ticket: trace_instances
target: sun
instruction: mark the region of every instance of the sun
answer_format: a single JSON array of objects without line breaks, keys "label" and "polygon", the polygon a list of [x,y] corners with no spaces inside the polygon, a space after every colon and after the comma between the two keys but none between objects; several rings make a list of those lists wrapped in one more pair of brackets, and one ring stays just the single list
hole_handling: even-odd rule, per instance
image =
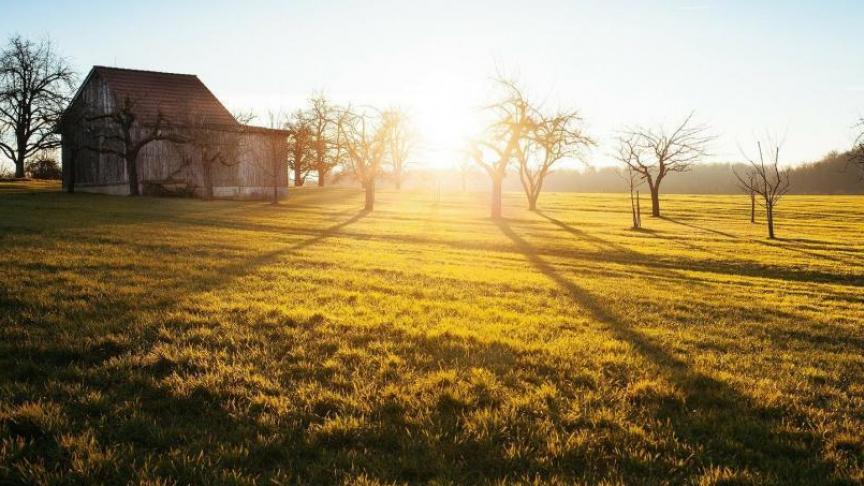
[{"label": "sun", "polygon": [[412,104],[414,108],[414,120],[420,143],[418,154],[425,166],[434,169],[448,169],[454,167],[470,138],[477,130],[476,124],[477,114],[474,108],[478,104],[467,99],[465,95],[457,90],[446,89],[446,85],[420,95]]}]

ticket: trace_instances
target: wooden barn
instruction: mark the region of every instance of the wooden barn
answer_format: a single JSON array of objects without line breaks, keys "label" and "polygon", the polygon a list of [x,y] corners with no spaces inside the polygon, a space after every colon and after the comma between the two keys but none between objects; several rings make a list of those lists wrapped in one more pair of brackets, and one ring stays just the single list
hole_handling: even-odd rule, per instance
[{"label": "wooden barn", "polygon": [[65,190],[122,195],[180,195],[225,198],[264,198],[281,197],[286,193],[288,180],[286,166],[288,131],[249,126],[239,122],[195,75],[167,73],[96,66],[91,70],[65,112],[61,121],[63,181]]}]

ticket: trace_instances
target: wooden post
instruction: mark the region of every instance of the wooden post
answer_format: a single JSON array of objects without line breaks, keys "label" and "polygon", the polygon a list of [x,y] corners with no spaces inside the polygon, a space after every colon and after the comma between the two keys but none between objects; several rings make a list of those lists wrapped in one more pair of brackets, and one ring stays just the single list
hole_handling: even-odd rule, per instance
[{"label": "wooden post", "polygon": [[751,223],[755,223],[755,192],[751,190],[750,192],[751,206],[750,221]]}]

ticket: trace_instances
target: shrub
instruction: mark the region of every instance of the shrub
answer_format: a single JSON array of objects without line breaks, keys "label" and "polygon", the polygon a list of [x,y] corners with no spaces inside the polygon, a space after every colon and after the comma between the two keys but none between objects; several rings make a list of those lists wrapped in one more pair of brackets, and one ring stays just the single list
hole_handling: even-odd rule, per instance
[{"label": "shrub", "polygon": [[27,164],[27,171],[33,179],[50,179],[52,180],[61,179],[62,173],[60,166],[57,161],[51,158],[41,158]]}]

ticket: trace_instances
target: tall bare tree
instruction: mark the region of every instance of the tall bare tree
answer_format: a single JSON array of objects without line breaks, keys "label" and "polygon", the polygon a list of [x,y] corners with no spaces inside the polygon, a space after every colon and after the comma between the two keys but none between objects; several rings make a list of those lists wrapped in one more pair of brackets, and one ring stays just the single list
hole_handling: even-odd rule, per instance
[{"label": "tall bare tree", "polygon": [[309,120],[301,110],[292,115],[287,127],[291,134],[288,139],[288,145],[289,149],[287,162],[289,170],[293,173],[294,185],[298,187],[304,185],[306,178],[311,171],[317,167],[320,169],[320,165],[314,162],[319,159],[317,147],[319,138],[313,135],[313,128]]},{"label": "tall bare tree", "polygon": [[0,152],[15,163],[15,177],[24,177],[26,161],[40,152],[57,148],[60,144],[57,134],[57,124],[64,109],[70,98],[76,76],[66,61],[55,53],[49,40],[34,42],[14,35],[0,55]]},{"label": "tall bare tree", "polygon": [[409,116],[405,111],[397,108],[384,112],[385,124],[388,128],[387,145],[388,143],[387,159],[390,170],[390,176],[394,183],[396,190],[400,190],[406,176],[406,168],[417,144],[417,138],[411,127]]},{"label": "tall bare tree", "polygon": [[774,210],[781,197],[789,191],[790,183],[788,169],[780,169],[780,148],[779,144],[772,149],[763,149],[761,142],[757,142],[758,155],[754,159],[745,155],[750,166],[745,174],[739,174],[736,170],[735,174],[743,190],[750,192],[759,196],[761,205],[765,208],[769,239],[775,239],[774,218]]},{"label": "tall bare tree", "polygon": [[499,76],[495,81],[501,93],[496,101],[486,107],[492,119],[481,138],[473,143],[471,151],[473,160],[488,173],[492,182],[491,199],[491,217],[495,219],[500,218],[502,213],[502,187],[508,168],[513,161],[523,136],[532,128],[531,107],[519,86],[514,82]]},{"label": "tall bare tree", "polygon": [[593,140],[584,134],[580,126],[582,120],[577,111],[544,114],[537,108],[532,108],[530,128],[517,145],[516,156],[518,163],[520,180],[528,201],[529,210],[536,210],[539,196],[542,190],[545,179],[556,163],[564,159],[579,159],[585,149],[593,145]]},{"label": "tall bare tree", "polygon": [[116,155],[124,159],[129,188],[130,196],[136,196],[140,195],[138,171],[138,157],[141,151],[149,144],[160,140],[171,140],[182,144],[187,140],[180,134],[172,130],[171,125],[161,111],[156,114],[153,120],[142,120],[138,112],[137,101],[127,96],[120,99],[115,99],[113,109],[106,113],[98,114],[88,117],[88,128],[99,142],[95,145],[85,147],[96,152]]},{"label": "tall bare tree", "polygon": [[632,168],[647,184],[651,194],[652,208],[652,216],[657,217],[661,216],[660,203],[660,186],[665,177],[672,173],[689,171],[694,163],[707,154],[707,146],[713,139],[705,125],[693,125],[693,112],[675,129],[669,131],[662,127],[657,129],[642,127],[637,127],[625,130],[619,138],[619,144],[628,155],[617,158]]},{"label": "tall bare tree", "polygon": [[346,153],[346,168],[361,184],[365,191],[365,210],[370,211],[374,210],[376,183],[377,179],[381,176],[388,148],[388,134],[390,130],[388,118],[376,110],[354,111],[348,109],[341,125],[342,134]]}]

